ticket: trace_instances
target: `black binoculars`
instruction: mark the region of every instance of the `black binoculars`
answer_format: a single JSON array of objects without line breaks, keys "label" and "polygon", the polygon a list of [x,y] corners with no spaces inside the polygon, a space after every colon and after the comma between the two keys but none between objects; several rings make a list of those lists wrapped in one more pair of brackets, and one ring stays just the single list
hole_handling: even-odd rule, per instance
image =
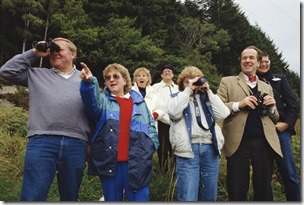
[{"label": "black binoculars", "polygon": [[32,44],[32,47],[35,48],[40,51],[45,52],[48,50],[46,49],[50,49],[51,54],[52,53],[56,51],[57,52],[61,51],[60,50],[60,46],[53,41],[52,41],[51,37],[47,42],[40,42],[40,43],[36,41],[35,40]]},{"label": "black binoculars", "polygon": [[197,80],[197,81],[192,84],[196,86],[201,86],[207,82],[207,78],[204,76],[202,76],[202,77]]}]

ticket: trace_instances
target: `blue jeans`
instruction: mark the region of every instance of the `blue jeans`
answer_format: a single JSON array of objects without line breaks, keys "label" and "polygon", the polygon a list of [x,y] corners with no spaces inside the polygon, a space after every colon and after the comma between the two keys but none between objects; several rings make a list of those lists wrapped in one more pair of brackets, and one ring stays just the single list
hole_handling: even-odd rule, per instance
[{"label": "blue jeans", "polygon": [[[147,186],[135,191],[130,190],[128,187],[129,182],[128,179],[128,162],[120,162],[116,164],[115,172],[115,176],[100,176],[100,180],[102,184],[104,197],[105,197],[105,201],[123,201],[123,193],[125,192],[128,201],[149,201],[149,187]],[[145,177],[143,176],[138,176],[141,177]]]},{"label": "blue jeans", "polygon": [[77,201],[79,188],[83,177],[83,171],[85,167],[87,142],[79,139],[64,136],[46,135],[38,135],[29,138],[26,151],[24,166],[23,180],[21,194],[21,201],[46,201],[50,187],[57,172],[58,186],[61,201]]},{"label": "blue jeans", "polygon": [[279,156],[275,158],[278,168],[279,172],[280,172],[283,179],[284,186],[286,198],[287,201],[300,201],[301,199],[299,182],[296,168],[294,160],[291,142],[291,133],[287,131],[283,132],[278,132],[281,148],[283,154],[283,158],[279,157]]},{"label": "blue jeans", "polygon": [[219,155],[216,153],[212,144],[192,144],[192,150],[194,154],[194,158],[190,158],[176,157],[176,165],[177,187],[177,201],[216,201],[217,197],[218,182],[219,164]]}]

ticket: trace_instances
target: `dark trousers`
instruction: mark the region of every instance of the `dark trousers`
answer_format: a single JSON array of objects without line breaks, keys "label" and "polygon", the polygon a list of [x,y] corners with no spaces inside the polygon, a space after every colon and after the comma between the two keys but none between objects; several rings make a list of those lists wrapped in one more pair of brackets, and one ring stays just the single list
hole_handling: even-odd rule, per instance
[{"label": "dark trousers", "polygon": [[254,194],[254,201],[273,201],[272,185],[271,187],[273,169],[274,161],[274,153],[272,149],[265,138],[266,137],[259,137],[254,139],[248,139],[242,140],[239,147],[235,153],[231,157],[227,157],[227,184],[229,199],[231,201],[246,201],[249,188],[250,180],[251,172],[252,174],[252,182]]},{"label": "dark trousers", "polygon": [[169,133],[170,125],[168,125],[160,121],[158,121],[158,133],[159,143],[160,145],[158,149],[158,154],[159,162],[160,166],[164,173],[168,171],[168,159],[170,156],[170,161],[171,169],[173,169],[175,165],[175,160],[171,145],[170,141],[169,140]]}]

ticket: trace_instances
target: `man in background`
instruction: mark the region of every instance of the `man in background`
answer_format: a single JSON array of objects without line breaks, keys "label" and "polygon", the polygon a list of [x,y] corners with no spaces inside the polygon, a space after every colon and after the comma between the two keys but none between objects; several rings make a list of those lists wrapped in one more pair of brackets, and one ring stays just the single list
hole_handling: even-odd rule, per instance
[{"label": "man in background", "polygon": [[[173,154],[171,145],[169,139],[170,120],[169,117],[164,117],[164,118],[158,121],[158,134],[160,146],[159,145],[158,153],[159,163],[161,168],[164,173],[166,173],[168,169],[168,156],[170,157],[171,163],[171,169],[173,169],[175,165],[174,154]],[[161,78],[162,76],[162,81],[153,85],[154,90],[158,92],[160,95],[162,99],[165,104],[166,111],[167,113],[167,104],[171,96],[171,94],[178,92],[178,87],[173,81],[174,73],[174,69],[172,65],[165,65],[162,69]]]},{"label": "man in background", "polygon": [[279,157],[275,158],[278,168],[283,180],[286,198],[287,201],[300,201],[301,199],[299,182],[296,168],[294,160],[292,147],[291,140],[291,136],[296,134],[294,127],[298,116],[298,110],[299,112],[298,104],[288,80],[285,75],[281,74],[273,74],[270,68],[270,62],[269,55],[263,52],[260,65],[257,69],[257,74],[260,80],[262,80],[272,86],[276,103],[277,108],[280,115],[279,120],[276,125],[276,130],[279,137],[281,148],[283,154],[283,158]]}]

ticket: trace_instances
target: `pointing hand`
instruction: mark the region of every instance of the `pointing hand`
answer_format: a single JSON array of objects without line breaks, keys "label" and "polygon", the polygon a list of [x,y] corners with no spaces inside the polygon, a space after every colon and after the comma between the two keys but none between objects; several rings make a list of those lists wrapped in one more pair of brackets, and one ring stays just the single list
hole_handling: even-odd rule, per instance
[{"label": "pointing hand", "polygon": [[82,69],[80,73],[80,78],[85,81],[87,82],[91,82],[93,77],[93,76],[90,70],[85,63],[81,62],[80,64],[82,67]]}]

